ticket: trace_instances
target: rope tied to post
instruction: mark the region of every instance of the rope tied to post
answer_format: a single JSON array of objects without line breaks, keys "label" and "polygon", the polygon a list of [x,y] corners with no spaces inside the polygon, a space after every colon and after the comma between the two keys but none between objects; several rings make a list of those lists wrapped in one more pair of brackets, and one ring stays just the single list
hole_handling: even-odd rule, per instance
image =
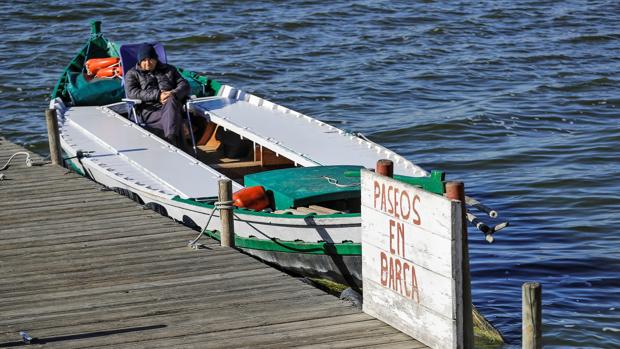
[{"label": "rope tied to post", "polygon": [[215,212],[215,211],[225,209],[232,209],[235,207],[232,205],[233,201],[231,199],[226,201],[216,201],[212,204],[214,204],[214,208],[208,218],[207,222],[204,227],[195,239],[189,242],[187,245],[193,249],[198,249],[201,244],[197,244],[197,243],[207,230],[211,220]]}]

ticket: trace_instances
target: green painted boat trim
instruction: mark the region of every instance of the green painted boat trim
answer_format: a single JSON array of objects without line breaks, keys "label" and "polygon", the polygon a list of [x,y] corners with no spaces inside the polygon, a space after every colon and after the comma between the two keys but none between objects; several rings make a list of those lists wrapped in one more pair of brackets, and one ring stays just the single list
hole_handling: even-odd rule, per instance
[{"label": "green painted boat trim", "polygon": [[[319,242],[313,243],[301,241],[284,241],[276,239],[268,240],[253,238],[246,238],[235,235],[235,246],[239,248],[277,252],[313,254],[320,255],[344,255],[361,256],[361,244],[352,242],[336,243]],[[220,232],[206,230],[204,234],[216,240],[220,241]]]},{"label": "green painted boat trim", "polygon": [[65,162],[69,169],[73,170],[73,171],[82,176],[86,177],[86,174],[72,161],[74,160],[66,160],[66,162]]},{"label": "green painted boat trim", "polygon": [[[392,177],[396,180],[419,187],[425,190],[442,196],[445,192],[445,186],[444,182],[445,178],[445,173],[442,171],[432,170],[430,175],[425,177],[414,177],[399,175],[395,175]],[[346,171],[344,176],[351,177],[360,177],[360,171]]]},{"label": "green painted boat trim", "polygon": [[[241,208],[234,208],[235,212],[250,215],[269,217],[289,218],[293,218],[302,219],[310,217],[317,218],[335,218],[356,217],[360,217],[360,213],[325,214],[327,215],[314,214],[298,215],[283,213],[278,213],[257,211]],[[195,199],[184,199],[178,196],[174,196],[171,200],[195,206],[202,207],[210,209],[214,209],[215,207],[212,203],[202,202]],[[215,198],[200,198],[204,200],[206,199],[210,199],[215,202],[218,199],[214,197]]]}]

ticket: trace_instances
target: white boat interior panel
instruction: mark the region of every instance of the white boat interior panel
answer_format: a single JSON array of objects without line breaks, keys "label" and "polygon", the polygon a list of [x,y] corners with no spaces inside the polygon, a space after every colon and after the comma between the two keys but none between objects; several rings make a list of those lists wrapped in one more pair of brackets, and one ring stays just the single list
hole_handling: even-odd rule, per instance
[{"label": "white boat interior panel", "polygon": [[[81,149],[85,151],[95,150],[102,153],[88,159],[102,162],[109,171],[118,171],[128,177],[124,179],[169,192],[173,192],[183,198],[217,196],[218,188],[218,179],[226,178],[213,169],[199,162],[195,159],[171,146],[166,142],[151,134],[137,125],[105,107],[73,107],[64,114],[67,119],[66,125],[73,125],[66,129],[76,136],[80,133],[85,137],[90,139],[90,144],[98,143],[99,149]],[[241,189],[241,185],[233,182],[233,191]],[[80,142],[75,142],[83,147],[87,144]],[[116,155],[111,157],[105,155]]]},{"label": "white boat interior panel", "polygon": [[139,179],[147,189],[153,190],[165,195],[173,196],[180,194],[170,187],[169,187],[156,178],[145,173],[102,144],[81,131],[78,125],[70,120],[67,120],[60,129],[62,135],[61,139],[74,149],[79,149],[87,152],[88,157],[78,160],[84,163],[91,162],[110,172],[116,176],[127,180],[134,179]]},{"label": "white boat interior panel", "polygon": [[252,95],[244,94],[244,99],[230,98],[225,96],[209,97],[192,102],[192,109],[205,115],[213,122],[278,153],[303,166],[334,165],[359,165],[369,168],[374,168],[378,159],[391,159],[394,163],[394,173],[412,176],[427,176],[427,172],[386,148],[353,135],[320,121],[277,105]]}]

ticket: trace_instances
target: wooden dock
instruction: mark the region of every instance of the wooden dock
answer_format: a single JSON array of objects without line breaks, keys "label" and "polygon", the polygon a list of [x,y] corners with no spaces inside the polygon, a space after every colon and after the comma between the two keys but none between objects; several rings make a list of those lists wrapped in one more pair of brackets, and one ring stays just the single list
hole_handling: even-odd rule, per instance
[{"label": "wooden dock", "polygon": [[[419,342],[338,299],[233,249],[220,247],[217,242],[204,238],[206,249],[191,250],[186,242],[196,236],[196,232],[133,202],[61,167],[51,165],[26,167],[23,155],[14,159],[0,184],[0,348],[23,346],[19,331],[25,331],[35,339],[29,347],[72,348],[98,347],[119,348],[280,348],[297,347],[320,348],[427,348]],[[0,168],[13,153],[25,150],[0,138]]]}]

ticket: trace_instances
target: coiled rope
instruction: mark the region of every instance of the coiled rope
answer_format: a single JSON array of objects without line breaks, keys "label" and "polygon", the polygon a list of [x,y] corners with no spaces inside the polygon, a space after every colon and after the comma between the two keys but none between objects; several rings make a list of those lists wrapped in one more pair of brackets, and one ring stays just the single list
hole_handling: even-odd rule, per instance
[{"label": "coiled rope", "polygon": [[196,238],[188,243],[188,246],[192,248],[193,249],[198,249],[200,245],[201,244],[197,244],[198,241],[208,229],[208,227],[213,216],[216,210],[228,209],[232,209],[234,206],[232,205],[233,201],[218,201],[214,202],[214,209],[212,210],[210,215],[205,226],[201,231]]}]

